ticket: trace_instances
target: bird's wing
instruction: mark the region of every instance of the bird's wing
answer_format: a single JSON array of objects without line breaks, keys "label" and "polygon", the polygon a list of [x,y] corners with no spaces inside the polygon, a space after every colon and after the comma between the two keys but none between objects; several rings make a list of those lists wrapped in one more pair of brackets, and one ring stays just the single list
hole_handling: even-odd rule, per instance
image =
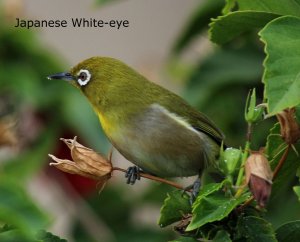
[{"label": "bird's wing", "polygon": [[[196,130],[200,132],[202,132],[206,134],[210,137],[217,143],[220,145],[225,138],[225,137],[221,130],[205,115],[192,107],[184,101],[180,99],[175,98],[177,99],[173,99],[174,103],[168,103],[164,100],[163,106],[165,107],[171,112],[181,117],[185,120]],[[178,106],[182,106],[179,109]]]}]

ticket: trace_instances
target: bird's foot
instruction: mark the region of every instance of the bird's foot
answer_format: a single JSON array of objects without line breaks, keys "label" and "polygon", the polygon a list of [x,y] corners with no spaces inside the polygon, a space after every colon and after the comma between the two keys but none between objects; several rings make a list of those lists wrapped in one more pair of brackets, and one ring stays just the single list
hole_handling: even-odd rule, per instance
[{"label": "bird's foot", "polygon": [[140,168],[136,166],[133,166],[128,168],[125,174],[125,178],[127,178],[127,184],[134,185],[136,181],[136,180],[140,180],[140,174],[141,170]]},{"label": "bird's foot", "polygon": [[198,177],[195,182],[191,185],[185,188],[184,191],[185,192],[191,190],[190,201],[191,206],[195,201],[199,193],[201,186],[201,182],[199,177]]}]

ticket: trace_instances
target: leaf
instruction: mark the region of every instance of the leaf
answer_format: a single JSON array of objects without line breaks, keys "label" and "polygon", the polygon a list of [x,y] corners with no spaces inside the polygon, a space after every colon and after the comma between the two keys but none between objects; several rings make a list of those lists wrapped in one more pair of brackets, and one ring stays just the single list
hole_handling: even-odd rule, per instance
[{"label": "leaf", "polygon": [[229,213],[237,206],[243,202],[246,201],[250,194],[244,194],[238,198],[230,197],[225,197],[224,193],[219,191],[215,191],[207,196],[202,196],[201,199],[197,199],[193,207],[193,217],[191,222],[185,231],[190,231],[198,228],[210,222],[219,221],[228,216]]},{"label": "leaf", "polygon": [[299,201],[300,201],[300,186],[294,186],[293,189],[297,196]]},{"label": "leaf", "polygon": [[275,0],[238,0],[239,10],[247,10],[262,11],[279,14],[282,15],[289,15],[300,16],[300,4],[299,0],[279,0],[273,1]]},{"label": "leaf", "polygon": [[[291,183],[294,179],[297,171],[297,169],[300,165],[299,159],[294,151],[290,150],[290,151],[285,162],[273,183],[272,187],[272,191],[270,201],[274,199],[276,200],[276,195],[280,195],[281,191],[287,190]],[[269,135],[268,135],[265,153],[270,163],[272,170],[274,170],[278,163],[286,147],[286,145],[280,135],[280,128],[279,124],[275,124],[271,130]],[[299,144],[295,145],[296,150],[300,150]]]},{"label": "leaf", "polygon": [[55,142],[57,128],[50,125],[47,130],[43,133],[41,135],[36,142],[37,144],[34,149],[29,150],[10,160],[6,161],[4,165],[1,168],[4,173],[12,177],[17,177],[20,182],[23,182],[25,178],[30,176],[31,174],[35,172],[43,166],[44,166],[47,161],[47,155],[53,147]]},{"label": "leaf", "polygon": [[[238,85],[246,84],[253,85],[256,81],[260,79],[263,71],[261,64],[263,60],[263,56],[259,51],[247,45],[246,47],[238,50],[226,49],[220,49],[216,51],[210,56],[202,62],[199,65],[191,77],[187,85],[187,88],[185,92],[185,97],[189,102],[203,106],[210,100],[214,98],[214,96],[218,91],[222,90],[227,86],[240,84]],[[239,68],[235,67],[239,66]]]},{"label": "leaf", "polygon": [[210,25],[210,31],[209,29],[210,36],[210,40],[218,44],[223,44],[229,41],[243,33],[254,29],[261,28],[273,19],[280,16],[272,13],[252,11],[235,11],[237,12],[232,12],[213,20]]},{"label": "leaf", "polygon": [[278,241],[279,242],[296,241],[300,241],[300,220],[295,221],[289,222],[277,228],[276,233],[276,237]]},{"label": "leaf", "polygon": [[231,242],[232,240],[230,238],[230,234],[224,230],[219,230],[216,234],[216,235],[212,241],[213,242]]},{"label": "leaf", "polygon": [[276,238],[275,237],[275,233],[271,224],[265,220],[261,218],[253,216],[250,216],[246,217],[241,217],[238,222],[238,227],[239,231],[247,240],[247,242],[255,242],[259,241],[268,242],[277,242]]},{"label": "leaf", "polygon": [[40,240],[44,242],[67,242],[67,240],[66,239],[62,239],[55,235],[54,235],[51,233],[44,230],[41,230],[37,233],[36,238],[36,239]]},{"label": "leaf", "polygon": [[190,237],[181,237],[175,240],[169,242],[198,242],[198,240],[194,238]]},{"label": "leaf", "polygon": [[231,148],[227,148],[226,150],[221,152],[221,154],[219,162],[219,166],[225,175],[233,175],[237,170],[240,166],[242,151],[239,149]]},{"label": "leaf", "polygon": [[168,193],[160,212],[160,217],[158,223],[161,227],[164,227],[182,219],[183,215],[187,214],[191,212],[191,206],[189,201],[189,197],[181,191],[177,190],[170,193]]},{"label": "leaf", "polygon": [[267,56],[264,62],[265,69],[263,77],[263,82],[265,85],[265,98],[267,98],[268,103],[269,115],[275,114],[287,108],[296,106],[296,105],[300,104],[300,71],[299,67],[300,63],[300,51],[299,47],[300,43],[300,19],[295,17],[285,16],[276,19],[270,22],[259,34],[261,36],[261,40],[265,43],[265,52]]},{"label": "leaf", "polygon": [[212,0],[207,0],[203,3],[201,3],[193,15],[190,19],[187,25],[184,29],[174,46],[172,51],[174,54],[178,54],[180,52],[190,43],[193,38],[200,34],[203,30],[207,28],[211,18],[216,17],[219,15],[224,4],[224,0],[218,0],[210,1]]},{"label": "leaf", "polygon": [[103,6],[101,5],[113,3],[118,1],[120,0],[96,0],[96,2],[97,4]]},{"label": "leaf", "polygon": [[43,228],[48,222],[48,220],[44,213],[43,213],[37,208],[33,202],[27,195],[20,185],[14,181],[10,177],[4,176],[2,173],[0,180],[0,221],[11,225],[15,227],[22,236],[29,239],[34,237],[35,232],[39,229]]}]

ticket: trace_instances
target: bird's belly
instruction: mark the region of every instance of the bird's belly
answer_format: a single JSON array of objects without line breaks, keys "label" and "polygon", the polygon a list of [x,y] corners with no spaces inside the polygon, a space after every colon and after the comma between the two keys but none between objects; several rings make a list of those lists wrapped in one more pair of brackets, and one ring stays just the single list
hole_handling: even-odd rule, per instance
[{"label": "bird's belly", "polygon": [[148,116],[144,114],[143,119],[136,119],[134,123],[120,129],[117,135],[112,135],[110,138],[116,149],[126,158],[133,163],[141,168],[146,172],[159,176],[166,177],[185,177],[200,174],[206,165],[212,161],[210,160],[215,158],[215,152],[219,152],[217,147],[216,151],[213,150],[216,146],[210,138],[203,133],[198,132],[187,126],[177,122],[159,113]]}]

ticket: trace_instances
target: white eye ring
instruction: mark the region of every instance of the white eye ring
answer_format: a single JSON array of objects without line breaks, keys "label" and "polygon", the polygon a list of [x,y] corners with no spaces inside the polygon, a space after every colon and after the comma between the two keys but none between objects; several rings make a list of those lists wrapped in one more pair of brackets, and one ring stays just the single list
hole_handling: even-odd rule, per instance
[{"label": "white eye ring", "polygon": [[81,69],[78,73],[78,78],[77,80],[80,86],[84,86],[90,81],[91,75],[89,71],[87,70],[85,70]]}]

